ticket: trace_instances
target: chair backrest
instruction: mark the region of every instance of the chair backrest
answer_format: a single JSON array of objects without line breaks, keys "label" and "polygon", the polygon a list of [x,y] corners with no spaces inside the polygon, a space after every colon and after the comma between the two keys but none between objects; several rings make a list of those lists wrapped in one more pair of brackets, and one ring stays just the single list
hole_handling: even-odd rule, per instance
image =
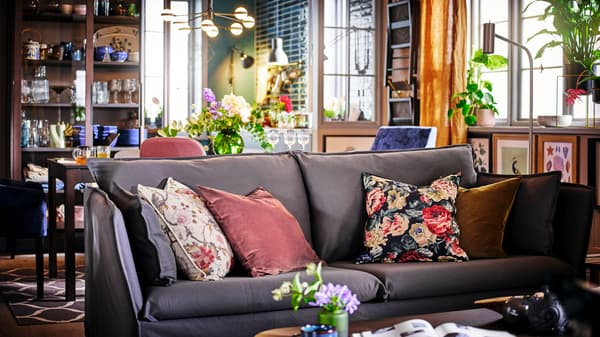
[{"label": "chair backrest", "polygon": [[390,150],[405,149],[428,148],[435,147],[437,132],[437,127],[412,126],[384,126],[379,128],[374,141],[370,150]]},{"label": "chair backrest", "polygon": [[156,137],[145,140],[140,147],[140,158],[165,158],[188,157],[204,156],[206,153],[204,149],[200,143],[194,139],[181,137]]},{"label": "chair backrest", "polygon": [[46,197],[43,190],[42,185],[36,182],[25,182],[6,179],[0,179],[0,211],[3,215],[3,226],[0,226],[0,235],[11,235],[16,236],[23,235],[46,236],[47,228],[46,209],[47,211]]}]

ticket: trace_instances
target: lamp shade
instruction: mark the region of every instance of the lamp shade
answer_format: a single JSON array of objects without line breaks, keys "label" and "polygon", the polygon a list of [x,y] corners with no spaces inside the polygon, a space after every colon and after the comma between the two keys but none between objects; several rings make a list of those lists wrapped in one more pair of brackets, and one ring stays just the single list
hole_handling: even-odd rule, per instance
[{"label": "lamp shade", "polygon": [[494,53],[495,47],[495,24],[491,23],[484,23],[483,26],[483,47],[482,49],[485,54],[490,54]]},{"label": "lamp shade", "polygon": [[242,53],[241,52],[240,57],[242,63],[242,67],[245,69],[249,68],[253,65],[255,60],[254,59],[253,57],[248,55],[244,53]]},{"label": "lamp shade", "polygon": [[272,49],[269,55],[268,63],[272,64],[288,64],[288,58],[283,49],[283,42],[282,38],[276,38],[271,40],[272,45]]}]

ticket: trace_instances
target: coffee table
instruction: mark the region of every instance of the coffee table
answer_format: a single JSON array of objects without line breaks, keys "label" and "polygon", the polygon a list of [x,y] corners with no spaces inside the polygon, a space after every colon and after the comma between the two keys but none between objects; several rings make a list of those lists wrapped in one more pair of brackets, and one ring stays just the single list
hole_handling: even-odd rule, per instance
[{"label": "coffee table", "polygon": [[[440,324],[448,322],[453,322],[478,327],[493,329],[504,330],[500,321],[502,316],[498,313],[489,309],[481,308],[479,309],[474,309],[415,315],[408,315],[382,319],[350,322],[349,329],[351,334],[366,331],[373,331],[382,328],[392,326],[397,323],[411,319],[420,318],[428,321],[435,327]],[[290,337],[299,334],[299,327],[286,327],[267,330],[256,334],[255,337]],[[526,335],[517,335],[525,337]]]}]

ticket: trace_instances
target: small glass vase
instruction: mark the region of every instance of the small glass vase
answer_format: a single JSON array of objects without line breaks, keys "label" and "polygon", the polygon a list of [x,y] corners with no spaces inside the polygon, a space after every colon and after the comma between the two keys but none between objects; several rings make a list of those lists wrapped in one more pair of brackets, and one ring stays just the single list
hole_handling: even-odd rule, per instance
[{"label": "small glass vase", "polygon": [[244,146],[244,141],[241,135],[237,131],[231,130],[224,130],[217,133],[212,140],[213,149],[215,153],[219,155],[230,154],[238,154],[243,152]]},{"label": "small glass vase", "polygon": [[334,326],[336,328],[337,336],[340,337],[348,337],[349,317],[347,312],[341,309],[332,312],[323,310],[319,313],[319,323],[322,324]]}]

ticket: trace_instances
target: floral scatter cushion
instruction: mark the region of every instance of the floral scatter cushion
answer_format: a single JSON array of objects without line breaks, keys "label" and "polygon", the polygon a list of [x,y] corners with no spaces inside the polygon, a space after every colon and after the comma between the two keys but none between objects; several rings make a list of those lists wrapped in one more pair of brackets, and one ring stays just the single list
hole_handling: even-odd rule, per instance
[{"label": "floral scatter cushion", "polygon": [[163,190],[142,185],[138,185],[138,194],[150,203],[161,220],[161,225],[170,240],[178,268],[189,280],[215,280],[222,279],[230,270],[234,255],[228,242],[221,229],[199,195],[188,187],[169,177]]},{"label": "floral scatter cushion", "polygon": [[455,219],[455,201],[458,191],[460,175],[451,175],[435,180],[429,185],[420,187],[363,172],[363,183],[366,195],[366,209],[368,217],[365,225],[364,244],[366,251],[356,259],[356,263],[382,262],[387,263],[414,261],[467,261],[468,257],[464,250],[459,246],[459,228]]}]

